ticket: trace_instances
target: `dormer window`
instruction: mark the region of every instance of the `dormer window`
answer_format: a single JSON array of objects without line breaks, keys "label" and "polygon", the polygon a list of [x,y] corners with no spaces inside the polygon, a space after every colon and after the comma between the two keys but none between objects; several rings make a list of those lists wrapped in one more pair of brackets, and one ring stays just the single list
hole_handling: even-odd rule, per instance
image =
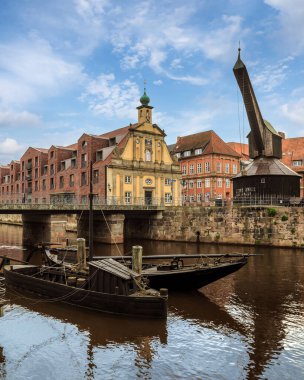
[{"label": "dormer window", "polygon": [[112,137],[114,138],[110,138],[109,141],[109,146],[112,146],[116,144],[116,137]]},{"label": "dormer window", "polygon": [[292,166],[302,166],[302,160],[295,160],[292,162]]},{"label": "dormer window", "polygon": [[191,155],[191,151],[185,151],[184,153],[184,157],[189,157]]},{"label": "dormer window", "polygon": [[97,151],[96,154],[96,161],[99,161],[103,159],[103,151],[101,150],[99,151]]},{"label": "dormer window", "polygon": [[202,154],[202,148],[197,148],[199,149],[195,149],[195,155],[199,155]]}]

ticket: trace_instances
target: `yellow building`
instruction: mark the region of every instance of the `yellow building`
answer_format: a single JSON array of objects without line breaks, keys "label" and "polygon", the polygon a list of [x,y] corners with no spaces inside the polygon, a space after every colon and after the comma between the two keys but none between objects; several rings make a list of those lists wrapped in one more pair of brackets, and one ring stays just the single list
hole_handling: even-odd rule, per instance
[{"label": "yellow building", "polygon": [[152,122],[152,113],[153,107],[149,105],[150,100],[145,91],[143,95],[140,99],[141,104],[138,108],[138,123],[132,124],[124,129],[118,130],[108,134],[109,138],[116,136],[116,146],[113,150],[106,165],[106,196],[108,200],[113,200],[114,203],[116,199],[123,200],[124,204],[130,204],[179,205],[181,200],[181,172],[178,163],[173,160],[164,139],[167,134]]}]

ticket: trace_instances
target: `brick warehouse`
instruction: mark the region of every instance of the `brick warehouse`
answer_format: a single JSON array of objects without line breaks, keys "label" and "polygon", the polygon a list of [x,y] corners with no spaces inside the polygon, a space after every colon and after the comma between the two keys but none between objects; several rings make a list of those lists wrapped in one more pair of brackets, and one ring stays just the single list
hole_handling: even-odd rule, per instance
[{"label": "brick warehouse", "polygon": [[93,190],[95,201],[126,204],[131,204],[137,202],[153,204],[178,205],[180,201],[181,174],[178,163],[172,158],[165,142],[165,133],[156,124],[152,124],[152,113],[153,107],[149,105],[150,100],[145,91],[140,100],[141,104],[138,108],[138,122],[122,128],[100,135],[83,134],[76,143],[68,146],[52,146],[48,149],[29,147],[19,161],[13,161],[8,165],[0,166],[0,202],[5,203],[29,203],[74,202],[87,203],[89,190],[89,162],[93,162]]},{"label": "brick warehouse", "polygon": [[183,184],[182,193],[183,199],[183,203],[193,205],[207,204],[211,201],[216,200],[224,200],[232,198],[232,184],[231,177],[239,172],[240,169],[241,155],[234,150],[219,137],[213,130],[177,138],[176,144],[172,148],[172,153],[179,161],[182,172]]}]

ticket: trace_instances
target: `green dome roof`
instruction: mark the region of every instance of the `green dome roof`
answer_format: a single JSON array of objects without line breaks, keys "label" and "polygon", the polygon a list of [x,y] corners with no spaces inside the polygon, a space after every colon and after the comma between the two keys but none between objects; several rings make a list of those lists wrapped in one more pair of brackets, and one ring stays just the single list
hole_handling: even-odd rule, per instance
[{"label": "green dome roof", "polygon": [[147,106],[149,104],[150,100],[150,99],[146,93],[146,89],[144,89],[144,93],[140,99],[140,101],[143,106]]}]

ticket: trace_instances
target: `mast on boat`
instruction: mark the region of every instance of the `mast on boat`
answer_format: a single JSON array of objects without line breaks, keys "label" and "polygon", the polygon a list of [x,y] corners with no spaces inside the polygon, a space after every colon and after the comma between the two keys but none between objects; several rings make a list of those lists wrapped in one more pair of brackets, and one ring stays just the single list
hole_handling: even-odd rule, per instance
[{"label": "mast on boat", "polygon": [[91,159],[90,164],[89,172],[90,170],[89,176],[90,180],[89,181],[89,260],[91,261],[93,257],[93,163]]}]

